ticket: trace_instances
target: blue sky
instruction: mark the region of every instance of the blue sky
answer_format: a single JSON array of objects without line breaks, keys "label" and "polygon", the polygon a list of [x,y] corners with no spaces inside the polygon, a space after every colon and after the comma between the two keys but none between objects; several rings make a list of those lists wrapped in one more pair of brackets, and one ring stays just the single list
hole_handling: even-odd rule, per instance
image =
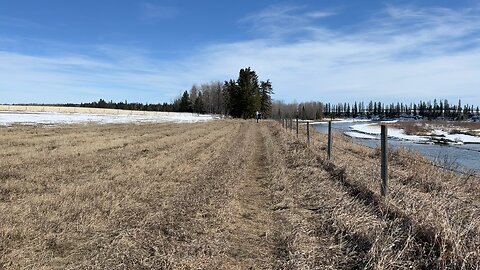
[{"label": "blue sky", "polygon": [[192,1],[179,0],[143,1],[85,0],[81,1],[45,0],[0,0],[0,103],[38,103],[89,102],[100,98],[154,103],[170,101],[195,83],[199,84],[215,80],[235,79],[240,68],[249,66],[256,70],[261,79],[273,81],[275,99],[287,101],[301,101],[316,100],[331,102],[367,101],[371,99],[387,102],[412,102],[420,100],[446,99],[480,105],[480,1],[465,0],[449,1]]}]

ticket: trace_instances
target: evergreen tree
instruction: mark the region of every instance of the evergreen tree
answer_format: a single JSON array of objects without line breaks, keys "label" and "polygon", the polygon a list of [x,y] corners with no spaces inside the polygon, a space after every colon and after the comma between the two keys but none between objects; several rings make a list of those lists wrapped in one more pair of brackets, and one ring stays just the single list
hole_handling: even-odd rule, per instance
[{"label": "evergreen tree", "polygon": [[459,98],[457,109],[457,117],[460,118],[462,114],[461,100]]},{"label": "evergreen tree", "polygon": [[450,108],[448,100],[445,99],[444,102],[444,113],[445,117],[450,117]]},{"label": "evergreen tree", "polygon": [[193,107],[193,111],[196,113],[201,114],[205,112],[204,107],[203,97],[202,92],[199,92],[196,99],[195,100]]},{"label": "evergreen tree", "polygon": [[226,81],[224,84],[224,90],[223,88],[225,99],[225,105],[227,113],[228,114],[234,117],[241,117],[243,113],[244,104],[244,100],[243,95],[235,81],[231,80],[230,81]]},{"label": "evergreen tree", "polygon": [[190,98],[190,97],[187,91],[185,91],[182,96],[180,101],[179,110],[181,112],[192,112],[192,104]]},{"label": "evergreen tree", "polygon": [[242,116],[244,118],[251,118],[255,117],[255,113],[260,110],[260,97],[258,81],[258,77],[255,72],[249,68],[241,69],[239,73],[239,77],[237,81],[238,86],[241,93],[243,97]]},{"label": "evergreen tree", "polygon": [[261,81],[260,86],[260,112],[262,113],[262,117],[266,118],[270,116],[271,113],[272,101],[271,95],[273,94],[272,83],[268,80],[266,81]]}]

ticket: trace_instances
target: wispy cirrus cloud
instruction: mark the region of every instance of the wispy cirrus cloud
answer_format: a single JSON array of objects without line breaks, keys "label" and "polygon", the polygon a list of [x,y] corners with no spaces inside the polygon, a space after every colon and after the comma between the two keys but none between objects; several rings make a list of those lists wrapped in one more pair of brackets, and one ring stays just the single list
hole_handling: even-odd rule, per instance
[{"label": "wispy cirrus cloud", "polygon": [[[353,98],[362,99],[412,100],[418,98],[465,98],[478,104],[480,102],[475,85],[480,84],[480,77],[474,74],[480,74],[478,37],[480,33],[480,12],[476,9],[455,10],[442,8],[424,8],[388,6],[372,18],[346,30],[330,28],[299,18],[302,28],[306,33],[300,41],[288,42],[277,42],[279,33],[288,36],[292,31],[298,31],[299,27],[295,24],[282,24],[282,31],[271,28],[271,41],[267,38],[257,43],[248,42],[224,46],[223,55],[217,58],[230,63],[239,62],[259,68],[262,73],[271,74],[270,79],[282,88],[277,89],[277,97],[288,100],[325,99],[340,101]],[[278,19],[300,16],[295,9],[289,8],[277,13],[270,13],[269,19],[273,24]],[[228,50],[236,50],[235,56],[229,56]],[[216,47],[216,54],[221,55],[222,49]]]},{"label": "wispy cirrus cloud", "polygon": [[272,36],[283,36],[294,33],[304,32],[310,30],[312,25],[313,20],[330,17],[336,15],[337,13],[330,11],[322,11],[318,10],[314,11],[309,10],[305,7],[301,6],[289,5],[282,4],[280,5],[273,5],[269,6],[263,10],[248,15],[237,21],[241,25],[251,26],[255,31],[259,31],[263,34],[267,33]]},{"label": "wispy cirrus cloud", "polygon": [[175,18],[177,15],[177,10],[174,8],[169,6],[149,3],[141,3],[140,6],[140,19],[146,22],[154,22],[159,20],[170,19]]},{"label": "wispy cirrus cloud", "polygon": [[[0,99],[4,102],[70,102],[87,101],[101,98],[147,102],[168,101],[195,83],[235,78],[240,68],[250,66],[258,73],[261,79],[272,79],[277,99],[292,100],[320,100],[334,102],[375,99],[390,102],[396,101],[411,102],[420,99],[447,98],[453,100],[460,98],[465,102],[480,104],[480,97],[477,93],[480,82],[480,11],[475,9],[453,10],[449,9],[388,6],[369,20],[362,21],[347,30],[330,28],[317,21],[304,18],[307,12],[300,8],[280,6],[276,9],[260,12],[260,18],[243,20],[242,25],[255,29],[259,19],[266,27],[252,31],[260,31],[262,38],[215,44],[193,51],[190,56],[169,61],[153,57],[148,49],[103,45],[87,49],[88,53],[58,53],[54,55],[35,56],[0,50]],[[281,37],[297,33],[300,26],[303,38],[287,41]],[[297,23],[281,24],[285,31],[277,30],[280,17]]]},{"label": "wispy cirrus cloud", "polygon": [[[155,65],[144,55],[138,55],[125,49],[125,53],[121,54],[117,49],[115,53],[116,58],[110,58],[104,50],[103,58],[95,58],[85,55],[79,55],[67,54],[51,56],[33,56],[9,52],[0,52],[0,103],[36,102],[41,103],[70,102],[82,102],[104,98],[119,100],[150,102],[167,101],[177,95],[183,87],[177,82],[179,78],[170,73],[174,69]],[[140,59],[137,61],[130,61],[133,59]]]},{"label": "wispy cirrus cloud", "polygon": [[319,11],[313,11],[305,13],[305,16],[312,18],[325,18],[333,16],[337,14],[338,13],[333,12]]}]

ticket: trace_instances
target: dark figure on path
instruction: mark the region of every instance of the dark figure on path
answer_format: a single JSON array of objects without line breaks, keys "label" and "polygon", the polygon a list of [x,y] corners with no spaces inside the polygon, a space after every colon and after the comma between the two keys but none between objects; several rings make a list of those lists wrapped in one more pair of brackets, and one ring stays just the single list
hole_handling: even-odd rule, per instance
[{"label": "dark figure on path", "polygon": [[259,120],[260,118],[261,120],[261,113],[258,111],[256,111],[256,121],[258,124]]}]

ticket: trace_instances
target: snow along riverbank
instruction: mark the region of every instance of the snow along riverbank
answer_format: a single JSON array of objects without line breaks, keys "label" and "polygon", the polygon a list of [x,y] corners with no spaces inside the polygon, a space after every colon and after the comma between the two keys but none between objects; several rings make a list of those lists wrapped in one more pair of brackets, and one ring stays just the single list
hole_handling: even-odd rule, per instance
[{"label": "snow along riverbank", "polygon": [[[409,135],[405,133],[403,129],[388,127],[388,137],[400,140],[404,140],[419,143],[432,143],[437,142],[452,144],[469,144],[473,143],[480,144],[480,137],[470,135],[462,134],[450,134],[444,131],[438,130],[434,130],[429,136]],[[354,138],[367,139],[380,139],[381,127],[376,123],[369,123],[367,124],[359,124],[350,126],[351,131],[345,132],[346,135]]]}]

